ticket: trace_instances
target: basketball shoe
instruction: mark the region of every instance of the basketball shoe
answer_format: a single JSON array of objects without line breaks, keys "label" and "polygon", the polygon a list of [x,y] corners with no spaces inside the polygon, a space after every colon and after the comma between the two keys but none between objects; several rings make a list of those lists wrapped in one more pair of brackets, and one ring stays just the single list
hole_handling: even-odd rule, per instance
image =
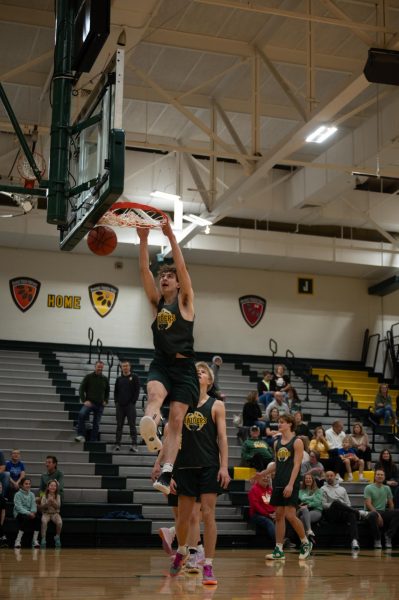
[{"label": "basketball shoe", "polygon": [[205,585],[217,585],[218,582],[216,578],[213,573],[213,569],[212,565],[204,565],[203,568],[203,576],[202,583]]},{"label": "basketball shoe", "polygon": [[283,551],[277,546],[276,546],[271,554],[266,555],[265,559],[266,558],[268,560],[285,560],[285,555]]},{"label": "basketball shoe", "polygon": [[162,447],[162,443],[157,434],[157,427],[155,422],[153,418],[149,416],[143,416],[140,421],[140,434],[150,452],[158,452]]},{"label": "basketball shoe", "polygon": [[175,537],[175,535],[171,530],[170,528],[160,528],[158,532],[160,537],[161,537],[162,543],[163,548],[166,553],[171,556],[173,553],[172,544]]},{"label": "basketball shoe", "polygon": [[307,543],[301,543],[299,556],[299,560],[304,560],[310,556],[313,546],[312,542],[309,539]]},{"label": "basketball shoe", "polygon": [[170,575],[174,577],[175,576],[177,576],[180,572],[186,560],[186,556],[182,554],[179,552],[177,552],[174,558],[171,563],[170,568]]}]

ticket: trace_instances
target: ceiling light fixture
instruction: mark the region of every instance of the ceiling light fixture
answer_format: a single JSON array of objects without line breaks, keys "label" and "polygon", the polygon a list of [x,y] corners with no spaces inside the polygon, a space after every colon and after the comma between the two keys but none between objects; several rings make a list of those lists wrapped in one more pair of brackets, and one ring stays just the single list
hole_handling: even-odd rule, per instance
[{"label": "ceiling light fixture", "polygon": [[212,222],[208,220],[198,216],[191,214],[187,214],[189,215],[183,215],[183,220],[185,220],[194,224],[202,227],[212,225]]},{"label": "ceiling light fixture", "polygon": [[306,142],[321,143],[327,139],[337,131],[337,127],[333,126],[328,126],[324,125],[319,127],[313,132],[305,139]]},{"label": "ceiling light fixture", "polygon": [[176,194],[172,194],[164,192],[158,190],[154,190],[156,191],[150,193],[150,196],[155,198],[159,198],[173,201],[181,199],[181,196],[180,196]]}]

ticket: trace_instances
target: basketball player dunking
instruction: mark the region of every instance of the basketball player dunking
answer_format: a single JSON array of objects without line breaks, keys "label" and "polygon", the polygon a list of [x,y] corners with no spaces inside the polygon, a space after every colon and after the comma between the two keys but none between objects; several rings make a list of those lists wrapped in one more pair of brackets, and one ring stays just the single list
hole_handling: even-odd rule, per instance
[{"label": "basketball player dunking", "polygon": [[296,515],[296,510],[299,503],[299,491],[300,471],[304,448],[302,440],[296,437],[294,430],[295,424],[293,415],[284,414],[279,417],[278,422],[281,436],[274,444],[275,462],[269,464],[265,470],[256,474],[255,479],[260,480],[265,476],[274,473],[273,488],[270,504],[276,506],[276,546],[271,554],[265,557],[269,560],[284,560],[283,543],[285,535],[285,519],[287,519],[299,537],[301,542],[299,560],[305,559],[310,555],[312,548],[312,543],[307,539],[303,525]]},{"label": "basketball player dunking", "polygon": [[[140,423],[140,433],[150,451],[155,452],[162,449],[161,459],[163,463],[162,471],[159,477],[153,484],[154,488],[166,494],[170,493],[170,483],[173,466],[179,448],[183,422],[188,407],[196,408],[199,396],[199,385],[195,365],[193,343],[194,306],[193,302],[194,296],[191,282],[182,253],[173,233],[169,220],[161,229],[170,242],[175,267],[165,266],[160,269],[159,276],[160,291],[156,286],[154,278],[149,268],[148,237],[149,229],[137,228],[140,244],[140,253],[139,260],[142,283],[155,317],[152,326],[155,354],[154,359],[150,365],[147,386],[148,401],[144,416]],[[160,419],[160,410],[167,395],[170,400],[169,425],[168,435],[162,448],[162,444],[157,435],[157,426]]]}]

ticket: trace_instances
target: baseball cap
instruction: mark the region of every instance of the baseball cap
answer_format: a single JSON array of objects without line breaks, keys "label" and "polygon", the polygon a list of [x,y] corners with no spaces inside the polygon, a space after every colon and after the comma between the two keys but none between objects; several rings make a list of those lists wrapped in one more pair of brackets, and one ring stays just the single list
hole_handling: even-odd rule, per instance
[{"label": "baseball cap", "polygon": [[257,425],[253,425],[252,427],[251,425],[250,431],[258,431],[260,430],[258,426]]}]

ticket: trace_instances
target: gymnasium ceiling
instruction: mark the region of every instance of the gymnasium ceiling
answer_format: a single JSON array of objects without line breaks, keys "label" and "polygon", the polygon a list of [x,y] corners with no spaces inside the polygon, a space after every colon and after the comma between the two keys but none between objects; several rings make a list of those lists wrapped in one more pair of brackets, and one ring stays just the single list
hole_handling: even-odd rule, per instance
[{"label": "gymnasium ceiling", "polygon": [[[370,47],[399,49],[399,0],[134,0],[112,0],[112,34],[91,72],[79,81],[74,110],[81,105],[99,73],[121,41],[125,44],[126,60],[123,115],[127,144],[125,198],[154,204],[149,195],[154,189],[182,195],[185,213],[199,214],[213,222],[209,235],[193,224],[176,233],[190,263],[358,277],[377,282],[399,270],[399,90],[396,86],[370,84],[362,73]],[[54,0],[0,0],[0,78],[28,141],[35,125],[39,133],[37,148],[49,158],[50,98],[54,36]],[[35,207],[27,216],[0,220],[0,246],[57,250],[57,229],[45,223],[45,211]],[[18,181],[14,163],[19,146],[2,105],[0,109],[0,172],[3,181]],[[339,131],[323,144],[305,143],[306,136],[322,124],[335,125]],[[137,256],[137,245],[126,242],[126,232],[120,232],[117,257]],[[160,253],[162,240],[156,233],[151,239],[153,253]],[[87,252],[84,241],[73,252]],[[368,174],[355,177],[354,171]]]}]

